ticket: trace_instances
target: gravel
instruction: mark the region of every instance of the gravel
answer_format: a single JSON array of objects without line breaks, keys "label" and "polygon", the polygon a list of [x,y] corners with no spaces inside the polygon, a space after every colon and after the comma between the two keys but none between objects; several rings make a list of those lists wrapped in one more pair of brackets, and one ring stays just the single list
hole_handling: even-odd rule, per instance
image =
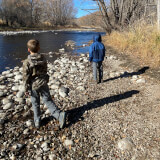
[{"label": "gravel", "polygon": [[92,77],[91,68],[87,60],[87,55],[78,56],[71,56],[68,54],[63,54],[53,63],[48,63],[50,78],[49,87],[52,88],[52,96],[57,106],[68,113],[66,127],[60,131],[57,121],[51,117],[45,105],[41,102],[42,122],[40,129],[36,129],[33,124],[33,113],[29,97],[25,97],[17,88],[11,88],[14,86],[21,86],[22,82],[21,72],[22,68],[16,67],[14,69],[5,71],[0,76],[1,81],[0,90],[0,148],[0,159],[15,159],[19,160],[23,159],[27,160],[31,159],[62,160],[68,159],[73,160],[88,160],[92,159],[99,160],[152,160],[150,159],[159,160],[160,154],[160,126],[159,128],[160,114],[159,106],[160,100],[160,87],[158,83],[153,80],[147,75],[131,68],[121,67],[124,62],[115,56],[111,56],[107,55],[104,62],[104,82],[98,85],[91,82]]}]

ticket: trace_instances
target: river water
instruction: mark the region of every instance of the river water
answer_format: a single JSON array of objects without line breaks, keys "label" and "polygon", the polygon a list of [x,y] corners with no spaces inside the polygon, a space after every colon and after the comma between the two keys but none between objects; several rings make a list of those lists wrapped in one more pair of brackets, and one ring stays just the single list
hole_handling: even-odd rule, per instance
[{"label": "river water", "polygon": [[[76,47],[76,49],[72,50],[71,50],[65,46],[65,42],[69,40],[72,40],[76,42],[76,46],[82,46],[83,44],[87,44],[88,41],[92,40],[93,36],[98,33],[97,32],[89,31],[81,32],[83,31],[48,31],[48,32],[29,34],[25,34],[5,35],[7,36],[0,35],[0,73],[5,70],[9,68],[13,68],[16,66],[21,66],[22,64],[22,60],[26,59],[28,54],[26,45],[27,41],[34,38],[34,39],[38,39],[40,42],[40,52],[43,53],[54,52],[58,52],[60,48],[65,48],[66,51],[70,51],[74,54],[83,54],[87,52],[88,52],[89,47],[88,46],[84,47]],[[53,61],[55,58],[54,56],[53,58],[49,58],[49,61]],[[103,35],[106,33],[102,32],[99,34]]]}]

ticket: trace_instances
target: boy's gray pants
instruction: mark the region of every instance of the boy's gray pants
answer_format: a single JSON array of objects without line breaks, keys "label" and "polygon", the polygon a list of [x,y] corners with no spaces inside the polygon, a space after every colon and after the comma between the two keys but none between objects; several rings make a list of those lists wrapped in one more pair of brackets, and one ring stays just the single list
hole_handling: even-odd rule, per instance
[{"label": "boy's gray pants", "polygon": [[[97,82],[101,82],[101,80],[103,80],[103,65],[102,65],[102,61],[101,62],[92,62],[92,67],[93,67],[93,77],[95,81],[97,81]],[[98,74],[98,77],[97,77],[97,74]],[[99,78],[99,79],[98,79]]]},{"label": "boy's gray pants", "polygon": [[41,112],[40,109],[40,95],[42,98],[43,102],[48,108],[51,114],[54,118],[58,120],[59,119],[60,111],[55,104],[52,99],[50,94],[48,85],[47,84],[41,87],[37,90],[31,90],[31,99],[34,115],[34,122],[39,121],[40,119]]}]

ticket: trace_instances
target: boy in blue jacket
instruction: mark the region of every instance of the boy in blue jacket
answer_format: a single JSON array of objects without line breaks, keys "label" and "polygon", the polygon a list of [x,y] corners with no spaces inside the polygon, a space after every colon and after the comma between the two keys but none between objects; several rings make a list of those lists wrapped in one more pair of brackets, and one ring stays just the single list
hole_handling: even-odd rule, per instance
[{"label": "boy in blue jacket", "polygon": [[[101,83],[103,80],[103,67],[102,63],[104,59],[105,53],[105,47],[103,43],[100,41],[102,41],[101,36],[100,34],[97,35],[93,37],[93,42],[90,47],[89,50],[89,61],[92,62],[93,72],[93,77],[95,82],[97,83]],[[99,80],[97,77],[97,71],[99,75]]]}]

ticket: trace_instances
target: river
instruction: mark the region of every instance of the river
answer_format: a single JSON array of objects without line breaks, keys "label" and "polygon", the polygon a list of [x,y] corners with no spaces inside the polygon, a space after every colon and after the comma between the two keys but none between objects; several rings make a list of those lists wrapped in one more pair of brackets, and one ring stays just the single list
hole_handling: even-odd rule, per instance
[{"label": "river", "polygon": [[[65,50],[73,53],[74,54],[83,54],[87,52],[88,52],[89,47],[88,46],[82,47],[76,47],[76,49],[72,50],[71,50],[65,46],[65,42],[69,40],[72,40],[76,42],[76,46],[82,46],[83,44],[87,44],[88,41],[92,40],[93,36],[98,33],[97,32],[89,31],[50,31],[46,32],[29,34],[23,34],[5,35],[0,35],[0,73],[9,68],[13,68],[16,66],[21,66],[22,64],[22,60],[26,59],[28,54],[26,45],[27,41],[34,38],[34,39],[38,39],[40,42],[40,52],[43,53],[54,52],[58,52],[60,48],[65,48]],[[49,58],[49,61],[53,61],[55,58],[54,56],[53,58]],[[101,36],[102,35],[106,34],[103,32],[101,32]]]}]

